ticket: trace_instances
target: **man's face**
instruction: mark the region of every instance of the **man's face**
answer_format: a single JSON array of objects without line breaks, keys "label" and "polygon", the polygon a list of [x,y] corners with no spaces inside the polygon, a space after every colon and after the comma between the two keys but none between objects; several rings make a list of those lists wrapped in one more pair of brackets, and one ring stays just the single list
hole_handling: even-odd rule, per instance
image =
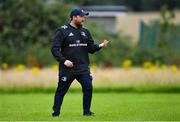
[{"label": "man's face", "polygon": [[85,18],[86,17],[82,16],[76,15],[78,16],[74,16],[73,19],[73,20],[77,27],[82,27],[85,20]]}]

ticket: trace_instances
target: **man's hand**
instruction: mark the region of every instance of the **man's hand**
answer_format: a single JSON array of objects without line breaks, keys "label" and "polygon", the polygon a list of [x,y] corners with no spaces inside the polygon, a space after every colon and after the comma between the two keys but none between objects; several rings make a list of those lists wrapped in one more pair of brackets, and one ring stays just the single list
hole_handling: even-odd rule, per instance
[{"label": "man's hand", "polygon": [[107,40],[103,40],[103,41],[100,45],[99,43],[99,47],[106,47],[108,45],[109,41]]},{"label": "man's hand", "polygon": [[73,62],[72,62],[69,60],[65,60],[64,65],[69,68],[72,68],[73,66]]}]

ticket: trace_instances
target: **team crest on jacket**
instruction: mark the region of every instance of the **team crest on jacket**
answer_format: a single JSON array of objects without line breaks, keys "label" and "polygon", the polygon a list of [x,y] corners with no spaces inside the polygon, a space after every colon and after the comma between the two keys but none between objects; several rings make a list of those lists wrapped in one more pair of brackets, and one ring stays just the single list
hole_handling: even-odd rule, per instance
[{"label": "team crest on jacket", "polygon": [[81,32],[82,37],[83,36],[86,36],[86,33],[85,32]]},{"label": "team crest on jacket", "polygon": [[76,44],[77,42],[79,45],[80,41],[81,40],[76,40]]}]

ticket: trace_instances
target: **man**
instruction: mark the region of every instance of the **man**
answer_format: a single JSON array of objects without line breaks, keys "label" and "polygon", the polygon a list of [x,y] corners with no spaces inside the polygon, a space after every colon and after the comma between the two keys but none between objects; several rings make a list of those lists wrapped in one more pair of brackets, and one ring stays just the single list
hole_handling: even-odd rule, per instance
[{"label": "man", "polygon": [[95,114],[94,113],[90,111],[91,102],[92,96],[92,76],[90,75],[89,64],[89,58],[88,53],[93,53],[99,50],[103,47],[106,47],[109,42],[109,41],[105,40],[100,44],[94,44],[94,42],[89,31],[87,29],[83,28],[83,23],[85,20],[85,16],[89,15],[89,13],[85,12],[81,9],[80,8],[76,8],[71,11],[70,16],[71,20],[68,24],[58,28],[53,39],[53,41],[51,51],[56,60],[59,62],[59,80],[57,89],[54,98],[54,103],[52,116],[55,117],[60,115],[60,111],[64,96],[68,90],[73,80],[75,79],[81,84],[83,93],[83,115],[87,116],[91,116]]}]

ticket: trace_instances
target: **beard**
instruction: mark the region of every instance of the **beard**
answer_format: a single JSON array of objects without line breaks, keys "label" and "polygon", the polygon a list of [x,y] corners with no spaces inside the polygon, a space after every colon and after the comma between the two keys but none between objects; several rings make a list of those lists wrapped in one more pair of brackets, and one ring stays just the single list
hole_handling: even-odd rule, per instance
[{"label": "beard", "polygon": [[83,25],[82,22],[76,22],[75,24],[78,28],[82,28]]}]

